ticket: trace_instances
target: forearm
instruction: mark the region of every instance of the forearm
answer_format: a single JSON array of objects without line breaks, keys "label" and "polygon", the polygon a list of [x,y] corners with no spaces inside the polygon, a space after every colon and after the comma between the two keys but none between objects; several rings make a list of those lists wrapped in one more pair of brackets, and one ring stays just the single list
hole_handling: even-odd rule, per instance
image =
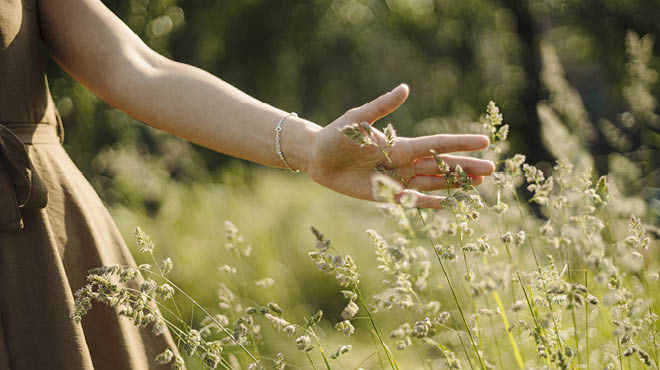
[{"label": "forearm", "polygon": [[[200,69],[189,65],[165,60],[147,73],[142,73],[134,78],[124,77],[126,83],[121,93],[112,94],[111,103],[139,120],[192,142],[222,153],[269,166],[281,167],[285,166],[276,153],[275,146],[275,128],[280,119],[284,118],[288,113],[252,98],[231,85]],[[289,116],[283,124],[281,136],[282,151],[291,167],[305,171],[307,166],[308,153],[314,133],[322,128],[318,125],[297,117]]]},{"label": "forearm", "polygon": [[[60,65],[79,81],[105,100],[143,122],[214,150],[269,166],[284,166],[275,151],[275,127],[278,121],[288,113],[258,101],[212,75],[197,68],[166,59],[149,48],[122,22],[98,0],[39,1],[39,19],[44,42]],[[321,128],[312,123],[290,116],[285,122],[281,137],[282,151],[293,168],[305,170],[308,150],[313,133]]]}]

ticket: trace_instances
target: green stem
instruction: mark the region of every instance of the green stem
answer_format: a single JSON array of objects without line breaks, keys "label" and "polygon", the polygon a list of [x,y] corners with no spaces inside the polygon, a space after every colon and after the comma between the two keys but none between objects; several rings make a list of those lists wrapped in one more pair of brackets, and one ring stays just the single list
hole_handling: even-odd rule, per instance
[{"label": "green stem", "polygon": [[[656,339],[657,329],[655,324],[650,328],[652,337],[653,338],[652,349],[653,357],[656,368],[660,369],[660,365],[658,361],[657,343]],[[653,314],[652,306],[652,302],[649,289],[648,280],[643,272],[641,272],[643,284],[646,292],[648,304],[649,314]]]},{"label": "green stem", "polygon": [[305,352],[305,354],[309,361],[311,365],[314,370],[318,370],[309,354],[310,353]]},{"label": "green stem", "polygon": [[[182,320],[183,316],[177,304],[175,299],[172,299],[172,302],[177,314],[184,326],[184,328],[188,328],[188,326],[186,322]],[[159,270],[160,274],[159,276],[163,279],[165,275],[162,269],[156,259],[154,253],[153,255],[153,251],[150,251],[149,253],[154,263],[158,270]]]},{"label": "green stem", "polygon": [[382,338],[376,324],[370,311],[364,300],[361,292],[357,286],[355,291],[358,296],[360,302],[364,308],[369,320],[378,340],[384,351],[393,370],[399,370],[398,366],[395,361],[392,354]]},{"label": "green stem", "polygon": [[378,349],[378,345],[376,341],[375,334],[373,330],[370,330],[371,337],[373,344],[376,349],[376,351],[380,365],[380,369],[385,369],[385,365],[383,361],[382,357],[380,353],[380,349]]},{"label": "green stem", "polygon": [[623,359],[621,347],[620,342],[618,335],[616,337],[617,342],[619,359],[620,369],[623,370]]},{"label": "green stem", "polygon": [[519,367],[522,370],[524,369],[524,364],[518,347],[514,337],[509,328],[510,325],[507,317],[506,312],[501,300],[497,291],[493,291],[493,295],[497,305],[499,307],[501,318],[514,352],[514,356]]},{"label": "green stem", "polygon": [[[581,363],[581,353],[579,347],[577,324],[575,309],[575,304],[571,304],[572,321],[574,332],[574,339],[577,356],[578,367]],[[565,256],[564,257],[567,268],[568,280],[572,287],[573,284],[571,270],[570,257],[568,248],[565,244],[564,248],[564,252]],[[589,305],[585,298],[585,306]]]},{"label": "green stem", "polygon": [[[419,345],[417,341],[413,341],[413,345],[418,355],[419,360],[422,364],[423,369],[425,370],[427,369],[426,362],[423,355],[422,350]],[[407,322],[411,322],[412,321],[408,312],[409,311],[405,311],[405,314]],[[420,302],[419,297],[415,294],[416,300],[417,298],[418,303]]]},{"label": "green stem", "polygon": [[[535,326],[540,332],[545,339],[545,331],[538,318],[538,312],[533,297],[532,287],[526,287],[518,269],[523,270],[521,260],[518,265],[514,262],[507,242],[503,242],[509,262],[514,268],[516,275],[518,281],[533,319]],[[549,355],[545,357],[549,368],[553,368],[549,359]],[[504,229],[504,222],[503,215],[500,215],[500,221],[502,225],[502,229]],[[499,226],[498,225],[498,230],[501,239],[503,235]],[[529,292],[526,290],[529,289]]]},{"label": "green stem", "polygon": [[[163,320],[169,328],[173,330],[174,334],[176,335],[179,340],[181,340],[185,341],[185,338],[183,336],[184,332],[174,324],[168,320],[164,318],[162,318]],[[225,362],[227,361],[221,356],[220,357],[220,362],[224,368],[228,370],[232,370],[231,365]],[[206,342],[202,341],[201,347],[206,347]],[[197,357],[201,358],[198,353],[195,353]],[[137,291],[137,292],[141,294],[141,292]]]},{"label": "green stem", "polygon": [[320,339],[318,337],[311,327],[306,328],[312,335],[314,337],[320,352],[323,360],[326,366],[327,370],[331,370],[331,368],[328,360],[323,349]]},{"label": "green stem", "polygon": [[[245,276],[243,260],[238,246],[234,248],[238,262],[240,271],[241,279],[241,297],[247,298],[247,281]],[[250,341],[252,344],[253,349],[255,353],[255,356],[259,359],[261,358],[256,340],[254,333],[250,330]]]},{"label": "green stem", "polygon": [[[539,276],[542,276],[542,272],[538,258],[536,253],[536,249],[534,245],[533,239],[527,229],[525,220],[519,198],[515,190],[513,193],[521,220],[522,227],[526,234],[528,242],[531,248],[534,258]],[[553,327],[555,331],[556,340],[560,351],[564,351],[556,320],[553,315],[552,317]],[[548,290],[544,279],[541,279],[542,285],[546,300],[548,303],[550,310],[552,310],[553,305],[548,295]],[[574,368],[573,364],[571,363],[573,368]]]},{"label": "green stem", "polygon": [[361,365],[365,363],[368,360],[375,355],[379,354],[379,351],[375,351],[368,355],[361,361],[356,365],[355,370],[356,370],[360,369]]},{"label": "green stem", "polygon": [[[477,334],[479,342],[481,348],[481,352],[485,363],[485,354],[483,341],[481,335],[481,329],[478,311],[474,297],[472,293],[474,290],[467,261],[467,256],[465,252],[464,247],[463,235],[462,230],[459,230],[459,239],[462,253],[463,257],[464,265],[470,290],[467,295],[470,297],[474,312],[477,329]],[[456,211],[452,208],[451,210],[455,221],[458,226],[458,217]],[[447,189],[448,198],[451,196],[450,190]]]},{"label": "green stem", "polygon": [[[254,362],[258,361],[252,353],[242,344],[235,338],[232,333],[221,324],[203,307],[194,299],[183,290],[170,280],[164,276],[160,276],[173,287],[180,292],[193,303],[194,306],[196,306],[208,317],[240,347]],[[146,269],[143,270],[153,274],[159,275],[156,273]]]},{"label": "green stem", "polygon": [[[435,253],[436,257],[440,264],[442,271],[449,286],[451,292],[460,314],[461,314],[461,318],[474,350],[479,360],[481,367],[485,370],[486,368],[483,358],[479,351],[472,335],[471,330],[467,322],[461,305],[455,292],[455,290],[440,256],[438,252],[435,247],[435,242],[431,236],[427,234],[427,236],[431,244],[431,247]],[[417,208],[418,213],[424,227],[426,227],[426,223],[424,219],[420,209]]]},{"label": "green stem", "polygon": [[[589,302],[585,302],[585,331],[586,353],[586,362],[587,370],[590,370],[590,359],[589,336]],[[588,271],[585,265],[584,275],[585,287],[588,293]]]},{"label": "green stem", "polygon": [[[497,336],[498,335],[493,335],[495,346],[497,350],[499,363],[500,363],[500,367],[503,368],[504,366],[503,364],[502,353]],[[495,333],[495,326],[491,315],[488,316],[491,330],[492,333]],[[487,308],[489,308],[488,299],[486,295],[484,295],[484,298],[486,302]]]}]

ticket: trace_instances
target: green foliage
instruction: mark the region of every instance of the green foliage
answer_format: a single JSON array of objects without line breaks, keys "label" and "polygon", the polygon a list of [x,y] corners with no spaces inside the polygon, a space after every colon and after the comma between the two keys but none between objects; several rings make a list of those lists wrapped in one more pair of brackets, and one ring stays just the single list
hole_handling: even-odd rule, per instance
[{"label": "green foliage", "polygon": [[[153,236],[154,244],[141,232],[134,250],[142,271],[153,271],[169,281],[146,280],[139,291],[146,300],[159,297],[185,311],[180,335],[186,348],[200,357],[188,367],[296,368],[311,362],[316,367],[415,368],[524,367],[633,369],[658,366],[657,325],[658,301],[654,294],[660,274],[657,257],[658,241],[646,234],[660,215],[660,203],[652,198],[659,184],[657,50],[652,34],[658,34],[658,6],[652,1],[589,1],[363,0],[266,2],[260,1],[131,0],[105,2],[148,44],[162,54],[205,68],[255,97],[323,124],[404,80],[413,88],[409,101],[391,117],[387,147],[396,135],[478,132],[491,136],[490,158],[498,163],[498,172],[475,192],[462,173],[439,163],[444,174],[461,183],[463,189],[446,194],[447,211],[423,212],[392,205],[383,207],[394,222],[385,221],[377,207],[330,193],[307,179],[228,160],[147,127],[99,101],[92,93],[49,66],[50,83],[67,129],[66,148],[108,204],[125,238],[130,241],[136,224]],[[166,325],[145,300],[121,301],[121,283],[139,277],[137,271],[112,266],[93,271],[90,286],[77,293],[76,321],[90,309],[93,300],[123,308],[122,313],[138,325],[152,325],[156,333]],[[384,200],[395,200],[395,168],[374,183]],[[182,369],[183,358],[165,350],[157,360]],[[221,327],[230,327],[257,362],[238,347]],[[307,232],[311,222],[317,227],[315,261],[307,261],[315,241]],[[350,133],[363,144],[371,145],[358,124]],[[162,308],[163,318],[180,325],[177,315]],[[502,105],[489,104],[481,121],[474,120],[492,98]],[[181,295],[181,290],[197,300],[196,304]],[[156,255],[138,255],[139,248]],[[506,153],[525,152],[508,159]]]},{"label": "green foliage", "polygon": [[[98,302],[117,307],[138,326],[152,326],[157,334],[167,325],[188,353],[189,366],[256,369],[273,365],[329,369],[362,366],[398,369],[440,366],[451,368],[510,368],[502,359],[513,358],[518,368],[613,368],[639,369],[658,366],[657,297],[652,295],[660,272],[657,256],[658,240],[650,237],[641,218],[627,215],[627,200],[611,192],[617,173],[594,179],[590,168],[580,168],[561,158],[548,176],[519,155],[499,160],[497,180],[479,192],[466,181],[461,168],[449,169],[443,161],[438,163],[447,176],[455,177],[462,187],[447,193],[446,209],[437,211],[415,209],[390,197],[379,208],[392,220],[384,224],[376,212],[357,217],[364,207],[338,202],[339,196],[310,188],[303,178],[285,178],[264,172],[254,184],[267,183],[257,190],[232,189],[227,193],[242,198],[236,201],[214,192],[212,183],[185,192],[200,194],[192,213],[169,213],[179,221],[163,221],[164,211],[154,218],[115,208],[121,226],[141,221],[156,232],[153,240],[137,228],[135,250],[146,254],[157,268],[142,263],[138,271],[117,265],[90,270],[89,284],[77,292],[76,321]],[[223,214],[237,215],[254,206],[261,215],[257,222],[242,222],[253,234],[243,237],[245,230],[226,220],[223,235],[210,235],[218,203],[233,203],[237,208],[224,208]],[[302,240],[281,226],[261,228],[263,221],[291,223],[288,230],[305,231],[299,226],[312,217],[323,225]],[[522,185],[534,195],[529,201],[539,205],[542,216],[536,216],[530,207],[520,202],[517,189]],[[381,225],[367,230],[371,242],[354,237],[356,222]],[[170,258],[164,271],[154,254],[165,252],[184,262],[174,269]],[[156,227],[160,221],[170,224],[192,223],[183,231]],[[488,107],[490,122],[503,123],[493,102]],[[121,283],[138,279],[140,290],[125,289]],[[165,350],[157,361],[181,360]],[[306,203],[328,198],[327,203],[307,208]],[[163,316],[151,308],[157,300]],[[295,260],[307,254],[312,263]],[[275,243],[278,238],[287,244],[286,250]],[[272,198],[272,191],[291,197]],[[154,248],[159,240],[167,241],[164,247]],[[332,275],[335,281],[322,279],[324,274]],[[314,196],[305,200],[305,189]],[[507,335],[509,344],[497,339]],[[187,202],[174,196],[171,202]],[[191,236],[188,243],[176,239]],[[217,274],[209,277],[215,263]],[[504,155],[493,147],[494,156]]]}]

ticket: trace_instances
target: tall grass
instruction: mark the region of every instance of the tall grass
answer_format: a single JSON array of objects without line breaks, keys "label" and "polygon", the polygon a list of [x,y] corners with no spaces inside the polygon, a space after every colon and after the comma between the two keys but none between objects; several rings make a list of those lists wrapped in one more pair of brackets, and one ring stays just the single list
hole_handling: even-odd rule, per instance
[{"label": "tall grass", "polygon": [[[489,103],[481,120],[482,131],[492,139],[487,156],[498,164],[496,174],[477,190],[460,166],[451,168],[434,152],[439,170],[454,188],[443,192],[445,208],[439,211],[416,208],[414,196],[398,197],[402,187],[393,168],[373,176],[374,193],[383,202],[376,208],[319,191],[301,179],[281,178],[265,172],[246,190],[209,186],[178,192],[163,205],[164,213],[176,218],[186,201],[200,204],[196,212],[181,218],[182,230],[162,230],[151,220],[115,208],[122,230],[140,222],[165,244],[163,254],[140,228],[135,232],[137,248],[144,253],[138,266],[104,266],[90,271],[89,284],[77,291],[75,319],[79,320],[97,302],[109,305],[139,326],[151,327],[156,335],[167,328],[180,343],[180,350],[166,347],[155,361],[181,369],[185,361],[189,368],[257,369],[261,368],[354,369],[362,368],[487,369],[659,369],[657,289],[660,276],[657,240],[648,235],[642,215],[642,202],[620,186],[631,181],[617,172],[598,177],[592,166],[594,161],[584,144],[589,135],[569,141],[561,116],[578,128],[590,124],[579,107],[555,109],[560,102],[576,104],[550,50],[545,48],[546,76],[553,98],[539,107],[546,142],[557,141],[555,166],[540,170],[519,154],[507,156],[508,127],[494,102]],[[216,240],[214,208],[232,215],[250,231],[244,236],[232,222],[224,222],[224,243]],[[356,125],[345,132],[360,145],[379,145],[370,139],[370,128]],[[388,126],[384,157],[395,141],[395,131]],[[638,40],[631,35],[629,49],[639,54]],[[203,277],[192,278],[193,270],[203,271]],[[242,221],[260,213],[259,221]],[[166,237],[190,234],[184,239]],[[274,192],[292,196],[276,198]]]}]

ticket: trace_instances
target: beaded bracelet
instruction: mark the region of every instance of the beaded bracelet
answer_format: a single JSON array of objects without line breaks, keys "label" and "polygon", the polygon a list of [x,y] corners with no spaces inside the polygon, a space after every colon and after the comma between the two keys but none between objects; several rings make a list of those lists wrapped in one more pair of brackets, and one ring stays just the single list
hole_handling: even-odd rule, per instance
[{"label": "beaded bracelet", "polygon": [[280,159],[291,172],[298,173],[301,171],[299,170],[295,170],[289,165],[284,156],[281,149],[281,140],[282,124],[288,117],[293,116],[297,117],[297,113],[292,112],[281,118],[277,125],[275,129],[275,141],[276,151]]}]

